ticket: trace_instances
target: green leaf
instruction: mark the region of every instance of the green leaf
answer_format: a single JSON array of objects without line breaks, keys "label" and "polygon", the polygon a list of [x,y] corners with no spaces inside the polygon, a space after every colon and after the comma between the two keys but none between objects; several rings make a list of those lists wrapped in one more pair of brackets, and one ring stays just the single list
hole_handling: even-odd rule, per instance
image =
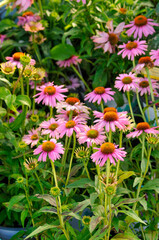
[{"label": "green leaf", "polygon": [[27,105],[30,109],[31,105],[31,101],[30,98],[26,95],[18,95],[15,102],[18,106],[23,105]]},{"label": "green leaf", "polygon": [[108,226],[104,226],[101,230],[100,227],[91,238],[88,239],[90,240],[100,240],[105,236],[107,227]]},{"label": "green leaf", "polygon": [[[5,102],[8,108],[11,109],[13,107],[14,110],[13,102],[14,103],[16,99],[16,96],[14,95],[10,95],[12,94],[8,95],[5,97]],[[17,110],[16,111],[17,113]]]},{"label": "green leaf", "polygon": [[142,173],[144,173],[146,169],[147,159],[148,158],[143,158],[141,161],[141,169]]},{"label": "green leaf", "polygon": [[157,178],[152,180],[151,180],[146,183],[142,189],[141,187],[141,191],[146,190],[154,190],[158,192],[159,192],[159,178]]},{"label": "green leaf", "polygon": [[61,44],[57,45],[51,49],[51,55],[54,60],[64,60],[69,58],[73,55],[76,55],[74,47],[72,45],[64,44]]},{"label": "green leaf", "polygon": [[11,123],[9,124],[10,128],[14,131],[18,130],[23,124],[26,118],[26,108],[25,108],[22,113],[18,115],[16,119]]},{"label": "green leaf", "polygon": [[136,177],[134,180],[133,187],[134,187],[140,183],[142,179],[141,177]]},{"label": "green leaf", "polygon": [[120,107],[124,105],[124,101],[123,94],[116,89],[112,89],[117,93],[113,94],[115,95],[113,96],[117,105],[117,107]]},{"label": "green leaf", "polygon": [[101,86],[105,87],[105,86],[107,82],[107,73],[105,69],[105,66],[101,65],[103,66],[99,66],[96,71],[92,85],[94,89],[95,88],[99,86]]},{"label": "green leaf", "polygon": [[134,171],[126,171],[121,175],[120,176],[118,182],[118,184],[121,183],[126,179],[133,175],[135,175]]},{"label": "green leaf", "polygon": [[40,195],[41,194],[36,194],[35,196],[40,199],[42,199],[46,201],[53,206],[56,206],[56,202],[55,198],[48,194]]},{"label": "green leaf", "polygon": [[25,238],[26,239],[27,239],[36,235],[40,233],[49,229],[55,228],[59,228],[59,226],[52,225],[46,224],[42,225],[44,226],[40,226]]},{"label": "green leaf", "polygon": [[25,198],[25,195],[23,194],[19,194],[21,195],[14,196],[10,199],[8,207],[9,211],[13,206],[13,205],[19,202]]},{"label": "green leaf", "polygon": [[68,188],[85,188],[89,186],[94,187],[94,182],[91,180],[87,178],[83,178],[81,179],[76,181],[66,186]]},{"label": "green leaf", "polygon": [[140,201],[139,199],[140,204],[144,207],[144,210],[147,211],[147,202],[143,197]]},{"label": "green leaf", "polygon": [[11,86],[10,82],[5,78],[1,76],[0,77],[0,82],[2,82],[8,84],[10,86]]},{"label": "green leaf", "polygon": [[150,231],[145,231],[146,240],[158,240],[158,231],[148,230]]},{"label": "green leaf", "polygon": [[17,27],[17,26],[14,21],[13,21],[9,19],[4,19],[0,21],[0,32],[4,32],[2,31],[7,30],[10,28]]},{"label": "green leaf", "polygon": [[24,229],[24,224],[25,220],[28,215],[28,209],[24,209],[21,213],[21,222]]},{"label": "green leaf", "polygon": [[7,113],[6,109],[1,107],[0,108],[0,116],[2,116],[2,117],[6,115]]},{"label": "green leaf", "polygon": [[119,212],[123,213],[132,218],[137,222],[138,222],[142,223],[146,225],[146,223],[139,217],[138,216],[133,210],[127,210],[129,211],[125,210],[120,210],[117,212]]},{"label": "green leaf", "polygon": [[11,93],[8,89],[4,87],[0,87],[0,99],[5,100],[6,96],[11,95]]},{"label": "green leaf", "polygon": [[92,233],[96,227],[101,221],[101,220],[104,218],[100,216],[96,217],[98,216],[93,216],[92,215],[91,220],[89,227],[90,232]]},{"label": "green leaf", "polygon": [[120,233],[116,235],[112,238],[110,239],[115,240],[141,240],[139,238],[135,236],[132,232],[127,231],[123,233]]}]

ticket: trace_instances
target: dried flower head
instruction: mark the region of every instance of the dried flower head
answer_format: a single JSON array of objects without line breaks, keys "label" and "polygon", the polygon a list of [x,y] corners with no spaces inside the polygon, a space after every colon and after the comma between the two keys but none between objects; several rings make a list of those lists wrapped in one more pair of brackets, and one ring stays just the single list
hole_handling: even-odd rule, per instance
[{"label": "dried flower head", "polygon": [[78,147],[75,151],[75,155],[77,159],[84,159],[89,158],[90,152],[89,148],[86,148],[82,146],[83,147]]},{"label": "dried flower head", "polygon": [[10,62],[4,62],[6,63],[1,63],[0,67],[1,65],[1,70],[4,74],[9,75],[13,75],[15,71],[16,67],[15,65]]},{"label": "dried flower head", "polygon": [[24,163],[24,167],[29,171],[36,169],[37,165],[38,167],[38,163],[37,159],[33,158],[28,158],[30,159],[26,159]]}]

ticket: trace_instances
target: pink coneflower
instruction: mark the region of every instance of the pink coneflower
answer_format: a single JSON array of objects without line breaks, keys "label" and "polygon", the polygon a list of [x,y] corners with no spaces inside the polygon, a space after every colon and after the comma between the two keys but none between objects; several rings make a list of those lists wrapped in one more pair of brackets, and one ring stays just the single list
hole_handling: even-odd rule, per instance
[{"label": "pink coneflower", "polygon": [[31,129],[33,130],[27,132],[30,133],[28,135],[24,135],[22,139],[27,145],[31,144],[31,148],[37,144],[39,140],[38,129],[37,130]]},{"label": "pink coneflower", "polygon": [[85,124],[85,121],[82,121],[80,118],[80,120],[76,118],[74,118],[74,120],[65,121],[61,122],[59,127],[58,130],[60,134],[60,138],[62,138],[66,133],[66,136],[70,137],[73,133],[74,130],[77,134],[78,133],[82,130],[84,126],[83,124]]},{"label": "pink coneflower", "polygon": [[155,60],[154,63],[155,66],[159,66],[159,49],[157,50],[151,50],[150,55],[151,55],[151,59],[154,60]]},{"label": "pink coneflower", "polygon": [[93,143],[97,145],[101,145],[104,141],[106,139],[105,132],[104,133],[103,129],[99,128],[96,126],[92,126],[90,127],[86,125],[78,135],[77,133],[78,140],[80,144],[82,144],[86,142],[87,143],[87,147],[93,146],[92,145]]},{"label": "pink coneflower", "polygon": [[[137,83],[138,83],[137,90],[138,88],[138,91],[142,97],[145,93],[146,94],[150,95],[151,93],[149,85],[149,82],[147,78],[140,78]],[[156,80],[152,80],[151,78],[152,87],[154,91],[155,90],[159,88],[158,84]]]},{"label": "pink coneflower", "polygon": [[56,62],[59,67],[66,67],[64,68],[69,67],[72,65],[78,65],[78,63],[81,63],[82,59],[81,59],[77,56],[74,55],[72,56],[68,59],[62,60],[60,60]]},{"label": "pink coneflower", "polygon": [[[95,118],[102,118],[106,112],[113,112],[117,113],[117,109],[113,107],[108,107],[104,108],[104,111],[103,112],[93,111],[93,116],[94,114]],[[128,112],[123,112],[126,113]]]},{"label": "pink coneflower", "polygon": [[13,6],[13,8],[17,7],[18,5],[20,7],[19,12],[22,12],[27,10],[34,2],[34,0],[16,0]]},{"label": "pink coneflower", "polygon": [[118,74],[120,75],[116,78],[117,80],[115,82],[115,86],[113,86],[119,90],[119,91],[123,90],[124,92],[127,91],[133,90],[135,91],[137,87],[138,86],[136,82],[139,79],[135,76],[136,75],[130,72],[129,74]]},{"label": "pink coneflower", "polygon": [[55,160],[60,158],[61,156],[59,155],[64,153],[64,149],[62,144],[60,143],[56,143],[58,142],[54,139],[50,139],[50,141],[43,141],[42,145],[38,146],[38,148],[34,150],[34,155],[39,155],[37,154],[41,153],[38,159],[38,161],[42,161],[45,162],[47,157],[48,154],[49,159],[50,159],[54,162]]},{"label": "pink coneflower", "polygon": [[75,97],[69,97],[64,101],[66,102],[59,102],[57,105],[57,110],[58,114],[61,110],[62,109],[66,109],[67,111],[74,110],[75,110],[86,113],[87,114],[89,114],[89,108],[87,107],[82,103],[81,103],[79,99]]},{"label": "pink coneflower", "polygon": [[143,133],[151,134],[151,133],[155,135],[158,134],[159,134],[159,130],[157,130],[155,129],[159,127],[150,127],[150,125],[146,122],[141,122],[139,123],[138,123],[136,127],[134,132],[129,133],[127,136],[127,138],[132,138],[130,137],[134,138],[139,136]]},{"label": "pink coneflower", "polygon": [[106,111],[104,115],[99,119],[98,119],[93,122],[97,123],[97,126],[102,128],[106,127],[105,128],[108,133],[110,129],[114,132],[115,132],[116,128],[116,127],[121,130],[125,128],[128,124],[129,126],[129,121],[127,116],[125,112],[118,112],[120,113],[113,111]]},{"label": "pink coneflower", "polygon": [[80,87],[79,79],[77,77],[71,76],[70,75],[69,80],[71,84],[69,85],[67,85],[67,89],[71,89],[75,90]]},{"label": "pink coneflower", "polygon": [[142,40],[144,41],[139,41],[139,38],[138,40],[130,41],[129,40],[127,44],[123,43],[123,45],[119,45],[118,47],[123,49],[119,52],[118,51],[118,55],[122,54],[122,58],[125,58],[126,56],[133,61],[135,56],[145,54],[146,49],[147,51],[147,46],[146,41]]},{"label": "pink coneflower", "polygon": [[96,45],[95,49],[102,48],[104,51],[104,53],[108,51],[108,52],[112,53],[115,52],[115,45],[116,47],[119,40],[119,36],[120,34],[123,30],[125,23],[123,22],[118,25],[114,31],[113,26],[113,21],[109,21],[107,24],[107,29],[108,27],[109,31],[108,33],[104,32],[99,32],[97,36],[92,36],[91,38],[96,44]]},{"label": "pink coneflower", "polygon": [[28,32],[36,33],[42,30],[44,30],[44,28],[42,24],[43,23],[38,22],[34,22],[32,21],[30,22],[25,24],[23,28],[24,28],[25,31],[30,31]]},{"label": "pink coneflower", "polygon": [[149,56],[144,56],[146,57],[141,57],[138,61],[138,63],[134,69],[134,71],[137,71],[135,72],[139,73],[146,67],[151,68],[155,65],[154,64],[152,60]]},{"label": "pink coneflower", "polygon": [[91,155],[91,159],[97,164],[102,167],[106,162],[109,157],[110,160],[110,164],[111,162],[114,166],[115,165],[115,161],[118,162],[118,160],[123,161],[125,160],[123,159],[126,155],[128,153],[122,150],[125,148],[116,148],[118,147],[114,144],[109,142],[106,142],[102,144],[100,148],[93,148],[99,150]]},{"label": "pink coneflower", "polygon": [[84,99],[89,101],[90,102],[94,102],[92,103],[97,102],[99,104],[100,104],[102,100],[106,103],[108,101],[114,100],[115,99],[111,96],[115,94],[114,90],[113,92],[111,88],[97,87],[93,90],[93,92],[87,94]]},{"label": "pink coneflower", "polygon": [[2,34],[0,34],[0,43],[1,45],[6,37],[6,35]]},{"label": "pink coneflower", "polygon": [[49,82],[39,87],[39,89],[40,93],[37,94],[33,97],[38,97],[34,100],[39,104],[42,100],[42,104],[49,106],[54,107],[58,104],[57,103],[56,101],[63,101],[66,96],[60,93],[66,92],[69,91],[65,88],[63,88],[63,85],[58,86],[53,84]]},{"label": "pink coneflower", "polygon": [[[84,4],[86,4],[86,0],[82,0],[83,5]],[[75,1],[80,2],[81,0],[77,0]],[[71,1],[72,1],[73,0],[71,0]]]},{"label": "pink coneflower", "polygon": [[[6,61],[7,59],[9,63],[10,62],[15,66],[17,66],[17,68],[22,68],[23,66],[20,62],[20,58],[25,55],[25,54],[21,52],[17,52],[13,54],[12,57],[6,57]],[[30,65],[35,65],[35,63],[36,63],[34,59],[31,59],[30,61]]]},{"label": "pink coneflower", "polygon": [[[78,110],[72,110],[72,121],[76,116],[76,119],[81,119],[86,122],[89,117],[88,113],[83,112]],[[71,111],[67,111],[63,109],[60,109],[60,111],[58,110],[56,111],[60,113],[59,114],[55,116],[59,119],[62,119],[66,121],[70,120],[69,119],[69,118]]]},{"label": "pink coneflower", "polygon": [[17,25],[22,26],[23,26],[27,23],[31,22],[31,21],[35,22],[40,20],[41,19],[40,16],[37,15],[30,11],[23,13],[22,16],[18,16],[18,20]]},{"label": "pink coneflower", "polygon": [[139,39],[143,37],[142,36],[143,33],[146,38],[148,35],[152,35],[155,31],[153,27],[151,26],[159,26],[159,24],[158,23],[154,23],[153,20],[154,19],[147,19],[145,16],[141,15],[140,15],[136,17],[135,18],[134,20],[129,23],[131,24],[126,25],[125,28],[131,28],[125,33],[127,33],[129,37],[130,36],[134,33],[134,38],[137,38],[138,35]]},{"label": "pink coneflower", "polygon": [[42,135],[47,135],[48,133],[50,137],[54,138],[59,139],[59,135],[58,128],[60,125],[60,120],[56,120],[53,118],[51,118],[51,119],[47,121],[43,121],[40,125],[41,128],[45,130],[42,130]]}]

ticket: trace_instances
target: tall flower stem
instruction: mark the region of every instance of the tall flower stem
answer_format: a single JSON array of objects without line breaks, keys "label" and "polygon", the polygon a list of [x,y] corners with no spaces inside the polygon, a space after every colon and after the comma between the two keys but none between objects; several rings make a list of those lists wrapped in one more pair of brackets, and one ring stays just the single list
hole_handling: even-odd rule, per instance
[{"label": "tall flower stem", "polygon": [[42,194],[44,194],[44,190],[39,177],[36,171],[35,170],[35,175],[37,179],[42,192]]},{"label": "tall flower stem", "polygon": [[136,95],[138,104],[142,117],[145,122],[146,122],[146,119],[143,111],[142,108],[139,97],[138,89],[136,87]]},{"label": "tall flower stem", "polygon": [[[142,175],[142,171],[141,174],[141,180],[138,187],[137,192],[136,198],[138,198],[140,193],[141,187],[145,177],[148,170],[150,157],[151,153],[152,147],[150,146],[147,156],[147,161],[145,170],[143,176]],[[145,138],[144,134],[143,134],[142,149],[142,159],[144,156],[144,152]],[[138,202],[134,203],[133,210],[135,211],[137,203]]]},{"label": "tall flower stem", "polygon": [[[32,112],[34,116],[35,106],[35,98],[33,97],[33,103]],[[34,87],[33,96],[37,93],[36,92],[36,79],[34,82]]]},{"label": "tall flower stem", "polygon": [[111,217],[112,213],[111,204],[111,196],[108,197],[109,211],[109,217],[108,230],[108,238],[107,239],[109,240],[111,228]]},{"label": "tall flower stem", "polygon": [[39,7],[40,11],[41,15],[40,13],[42,19],[43,17],[43,10],[41,0],[38,0]]},{"label": "tall flower stem", "polygon": [[87,166],[87,161],[86,163],[84,159],[83,161],[84,167],[87,174],[87,176],[90,180],[91,179],[90,176]]},{"label": "tall flower stem", "polygon": [[72,165],[73,158],[76,144],[76,136],[74,131],[73,133],[73,147],[70,161],[68,173],[65,186],[67,186],[69,179]]},{"label": "tall flower stem", "polygon": [[[65,228],[63,219],[62,215],[61,202],[60,196],[59,196],[56,198],[57,212],[59,219],[61,228],[62,226],[62,231],[63,231],[65,236],[67,240],[69,240],[69,237]],[[58,189],[58,183],[57,179],[56,172],[54,164],[55,163],[51,160],[50,159],[51,164],[54,177],[55,183],[55,185]]]},{"label": "tall flower stem", "polygon": [[82,76],[76,68],[72,65],[71,66],[72,68],[77,75],[82,81],[89,92],[91,92],[91,90],[86,82]]},{"label": "tall flower stem", "polygon": [[18,84],[23,75],[24,69],[25,71],[25,66],[23,66],[21,73],[20,75],[19,73],[19,76],[14,86],[13,90],[13,94],[14,94]]},{"label": "tall flower stem", "polygon": [[[145,97],[146,107],[148,107],[149,103],[148,105],[148,96],[146,92]],[[147,108],[148,122],[149,120],[150,122],[150,117],[149,108]]]},{"label": "tall flower stem", "polygon": [[101,102],[101,111],[104,112],[104,108],[103,99]]},{"label": "tall flower stem", "polygon": [[65,169],[66,158],[67,156],[70,145],[71,144],[72,136],[71,136],[68,141],[68,136],[66,136],[66,138],[65,145],[66,145],[64,154],[62,160],[62,165],[65,167],[61,167]]},{"label": "tall flower stem", "polygon": [[100,179],[101,175],[99,163],[98,165],[97,163],[96,168],[98,176],[99,184],[99,197],[101,205],[103,205],[103,199],[102,188],[102,184]]},{"label": "tall flower stem", "polygon": [[27,84],[27,95],[29,98],[29,78],[27,76],[26,80]]},{"label": "tall flower stem", "polygon": [[[146,67],[145,69],[146,71],[149,83],[150,90],[152,102],[156,101],[155,100],[154,96],[153,89],[150,76],[149,69]],[[153,104],[153,106],[155,117],[156,123],[158,127],[158,118],[155,104]]]},{"label": "tall flower stem", "polygon": [[130,97],[130,92],[128,90],[127,93],[128,102],[130,110],[131,116],[135,124],[135,120],[132,108]]},{"label": "tall flower stem", "polygon": [[[122,142],[123,132],[121,129],[119,136],[119,148],[123,147],[122,146]],[[118,172],[119,172],[120,160],[118,160],[117,165],[116,174],[116,178],[117,180]]]}]

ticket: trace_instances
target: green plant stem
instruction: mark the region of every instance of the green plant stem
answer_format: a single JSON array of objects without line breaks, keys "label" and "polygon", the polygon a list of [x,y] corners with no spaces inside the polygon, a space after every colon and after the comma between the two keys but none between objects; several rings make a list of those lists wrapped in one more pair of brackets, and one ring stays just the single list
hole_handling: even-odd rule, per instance
[{"label": "green plant stem", "polygon": [[[146,71],[149,83],[150,90],[152,102],[156,101],[155,100],[153,90],[152,84],[149,72],[149,69],[146,67],[145,69]],[[156,123],[158,127],[158,118],[156,109],[156,105],[154,103],[153,106],[155,117]]]},{"label": "green plant stem", "polygon": [[112,138],[112,132],[110,128],[109,133],[109,141],[111,144]]},{"label": "green plant stem", "polygon": [[54,117],[53,116],[53,107],[50,107],[50,118]]},{"label": "green plant stem", "polygon": [[109,217],[108,230],[108,238],[107,239],[109,240],[111,228],[111,216],[112,212],[111,205],[111,196],[108,197],[109,211]]},{"label": "green plant stem", "polygon": [[[124,131],[120,130],[119,139],[119,148],[123,147],[122,146],[122,142],[123,132]],[[118,160],[117,164],[116,175],[116,180],[117,178],[120,164],[120,160]]]},{"label": "green plant stem", "polygon": [[[145,170],[143,177],[141,172],[141,174],[142,178],[140,182],[138,187],[137,192],[136,198],[138,198],[140,193],[141,187],[145,177],[148,170],[150,157],[151,153],[152,147],[150,146],[147,157],[147,162]],[[134,203],[133,210],[135,211],[137,203]],[[144,153],[144,152],[143,148],[142,151],[142,157]]]},{"label": "green plant stem", "polygon": [[101,102],[101,111],[104,112],[104,108],[103,99]]},{"label": "green plant stem", "polygon": [[98,165],[97,163],[96,168],[98,176],[99,186],[99,197],[101,205],[103,205],[103,199],[102,188],[102,184],[100,178],[101,176],[99,163]]},{"label": "green plant stem", "polygon": [[30,97],[29,94],[29,78],[26,79],[27,85],[27,96]]},{"label": "green plant stem", "polygon": [[73,158],[76,144],[76,136],[74,131],[73,133],[73,147],[70,161],[68,173],[65,186],[67,186],[69,179],[72,165]]},{"label": "green plant stem", "polygon": [[14,86],[13,90],[13,94],[14,94],[17,86],[19,82],[22,77],[23,73],[25,69],[25,66],[23,66],[21,73],[18,78]]},{"label": "green plant stem", "polygon": [[36,93],[36,79],[34,82],[34,86],[33,97],[33,102],[32,113],[34,116],[35,106],[35,97],[34,97]]},{"label": "green plant stem", "polygon": [[72,138],[72,137],[71,135],[68,141],[68,145],[67,143],[64,154],[62,159],[62,163],[64,167],[65,170],[66,159],[71,142]]},{"label": "green plant stem", "polygon": [[87,166],[87,163],[84,161],[83,160],[84,167],[87,174],[87,176],[90,180],[91,179],[90,176]]},{"label": "green plant stem", "polygon": [[73,110],[70,110],[69,117],[69,121],[72,120],[73,112]]},{"label": "green plant stem", "polygon": [[135,124],[135,120],[132,108],[130,97],[130,92],[128,90],[127,93],[128,102],[130,110],[131,116]]},{"label": "green plant stem", "polygon": [[136,95],[138,104],[142,117],[144,121],[145,123],[146,121],[146,119],[144,114],[142,108],[140,101],[138,90],[136,87]]},{"label": "green plant stem", "polygon": [[91,92],[91,90],[86,82],[82,76],[78,71],[72,64],[71,66],[72,68],[77,75],[82,81],[86,87],[89,92]]},{"label": "green plant stem", "polygon": [[39,177],[36,171],[35,170],[35,175],[37,179],[41,189],[42,193],[43,194],[44,194],[44,190]]},{"label": "green plant stem", "polygon": [[23,188],[24,186],[24,189],[26,197],[28,204],[28,208],[29,206],[28,210],[31,218],[31,220],[34,228],[35,224],[34,219],[33,220],[32,213],[32,206],[31,208],[32,204],[29,199],[28,193],[26,188],[24,184]]},{"label": "green plant stem", "polygon": [[38,0],[39,7],[40,11],[41,18],[43,18],[43,10],[41,0]]},{"label": "green plant stem", "polygon": [[146,107],[148,107],[147,110],[148,117],[148,121],[150,121],[150,116],[149,109],[148,104],[149,106],[148,101],[148,96],[146,92],[145,97]]},{"label": "green plant stem", "polygon": [[[57,213],[59,218],[60,224],[62,228],[62,232],[63,231],[65,236],[67,240],[69,240],[69,237],[65,229],[64,223],[62,215],[61,202],[60,196],[59,196],[57,197],[56,197]],[[51,160],[50,159],[51,164],[54,177],[55,182],[55,186],[58,187],[57,176],[56,177],[56,172],[54,164],[55,163]]]}]

